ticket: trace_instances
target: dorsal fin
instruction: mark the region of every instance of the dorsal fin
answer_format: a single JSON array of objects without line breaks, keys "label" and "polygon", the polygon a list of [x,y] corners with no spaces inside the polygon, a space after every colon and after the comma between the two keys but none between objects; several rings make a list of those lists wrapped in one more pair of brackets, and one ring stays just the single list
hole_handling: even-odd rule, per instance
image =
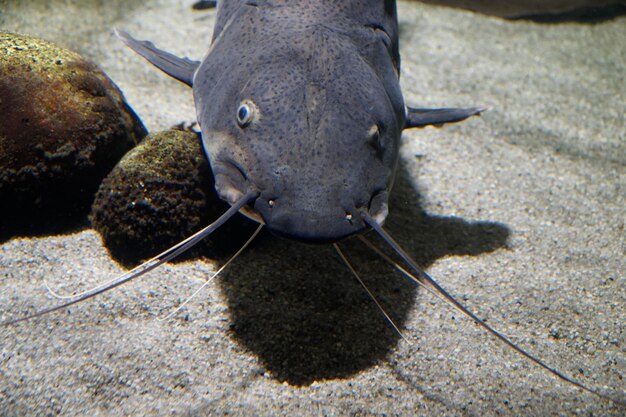
[{"label": "dorsal fin", "polygon": [[135,39],[126,32],[115,30],[116,36],[126,44],[130,48],[143,57],[156,67],[170,76],[192,87],[195,72],[200,64],[200,62],[191,60],[187,58],[180,58],[168,52],[156,48],[152,42],[146,41],[140,41]]}]

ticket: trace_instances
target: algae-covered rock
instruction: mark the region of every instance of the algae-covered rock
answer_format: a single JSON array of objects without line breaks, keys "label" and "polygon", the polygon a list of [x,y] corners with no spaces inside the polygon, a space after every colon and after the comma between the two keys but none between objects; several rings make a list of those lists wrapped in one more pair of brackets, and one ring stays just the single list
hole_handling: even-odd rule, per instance
[{"label": "algae-covered rock", "polygon": [[76,53],[37,38],[0,31],[0,233],[19,233],[36,231],[40,227],[53,228],[56,222],[71,224],[87,212],[102,179],[125,153],[135,145],[147,132],[116,86],[99,68]]},{"label": "algae-covered rock", "polygon": [[[203,152],[199,135],[193,132],[178,130],[170,130],[151,134],[140,144],[126,155],[102,182],[93,205],[91,217],[93,226],[101,235],[112,256],[123,263],[129,265],[151,257],[177,243],[209,224],[230,207],[218,197],[214,189],[214,180],[207,160]],[[219,257],[243,242],[251,234],[250,223],[238,215],[206,240],[211,254]]]}]

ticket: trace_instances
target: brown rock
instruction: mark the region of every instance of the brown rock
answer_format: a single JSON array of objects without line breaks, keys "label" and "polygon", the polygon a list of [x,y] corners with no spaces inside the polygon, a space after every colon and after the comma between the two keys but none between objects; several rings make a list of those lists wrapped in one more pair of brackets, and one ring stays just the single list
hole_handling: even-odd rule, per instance
[{"label": "brown rock", "polygon": [[[140,144],[126,155],[104,180],[97,193],[92,210],[91,220],[94,227],[102,236],[105,244],[114,258],[128,266],[152,257],[186,238],[209,224],[230,207],[219,199],[214,189],[214,180],[207,160],[203,152],[199,135],[193,132],[177,130],[152,133]],[[210,254],[219,257],[231,252],[251,235],[250,223],[238,215],[206,240]]]},{"label": "brown rock", "polygon": [[76,53],[42,40],[0,31],[0,234],[17,234],[35,232],[41,228],[58,230],[58,224],[73,224],[86,214],[100,182],[121,157],[146,134],[145,128],[125,100],[119,89],[99,68]]}]

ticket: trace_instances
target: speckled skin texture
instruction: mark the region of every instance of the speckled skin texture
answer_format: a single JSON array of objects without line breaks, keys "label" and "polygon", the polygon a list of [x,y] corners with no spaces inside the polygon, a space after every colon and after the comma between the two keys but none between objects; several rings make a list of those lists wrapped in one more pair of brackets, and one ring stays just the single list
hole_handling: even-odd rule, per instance
[{"label": "speckled skin texture", "polygon": [[[399,85],[398,33],[395,1],[355,0],[338,2],[310,1],[226,1],[219,3],[213,46],[195,75],[193,86],[198,119],[202,129],[204,146],[216,177],[216,187],[222,198],[232,203],[234,199],[229,193],[234,188],[243,194],[250,189],[260,191],[260,197],[252,204],[272,232],[295,239],[318,242],[335,241],[366,229],[358,210],[369,210],[373,216],[385,206],[397,163],[399,138],[404,124],[404,104]],[[255,107],[255,119],[246,127],[239,126],[236,118],[239,104],[249,99]],[[374,139],[371,133],[377,125],[380,131]],[[346,214],[353,216],[351,221],[346,220]]]},{"label": "speckled skin texture", "polygon": [[[102,236],[105,244],[115,259],[129,265],[135,264],[140,260],[150,258],[184,239],[213,221],[229,207],[217,197],[214,188],[213,177],[202,149],[199,135],[193,132],[178,130],[168,130],[150,134],[118,163],[101,184],[92,207],[91,218],[93,226]],[[240,217],[238,222],[232,221],[201,245],[205,255],[221,256],[243,243],[239,237],[244,227],[247,222]]]},{"label": "speckled skin texture", "polygon": [[4,32],[0,34],[0,171],[0,234],[20,233],[40,227],[49,227],[67,217],[68,212],[85,213],[101,180],[125,152],[134,146],[146,133],[142,124],[127,104],[117,86],[93,63],[73,52],[36,38]]}]

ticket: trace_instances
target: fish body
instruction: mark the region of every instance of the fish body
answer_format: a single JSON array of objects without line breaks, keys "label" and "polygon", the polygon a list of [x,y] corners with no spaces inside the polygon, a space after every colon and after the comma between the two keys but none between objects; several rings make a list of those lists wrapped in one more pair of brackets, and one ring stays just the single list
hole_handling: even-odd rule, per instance
[{"label": "fish body", "polygon": [[388,197],[395,175],[402,129],[458,121],[481,112],[481,108],[455,109],[415,109],[406,107],[399,84],[400,64],[396,3],[388,0],[304,1],[267,0],[253,1],[224,0],[218,3],[216,23],[209,51],[201,62],[178,58],[144,41],[137,41],[124,32],[119,34],[124,42],[166,73],[192,86],[198,122],[202,131],[203,145],[215,177],[216,191],[221,198],[232,205],[249,192],[255,192],[257,197],[242,208],[243,213],[264,224],[276,235],[312,243],[335,242],[368,229],[363,212],[382,225],[388,213]]}]

